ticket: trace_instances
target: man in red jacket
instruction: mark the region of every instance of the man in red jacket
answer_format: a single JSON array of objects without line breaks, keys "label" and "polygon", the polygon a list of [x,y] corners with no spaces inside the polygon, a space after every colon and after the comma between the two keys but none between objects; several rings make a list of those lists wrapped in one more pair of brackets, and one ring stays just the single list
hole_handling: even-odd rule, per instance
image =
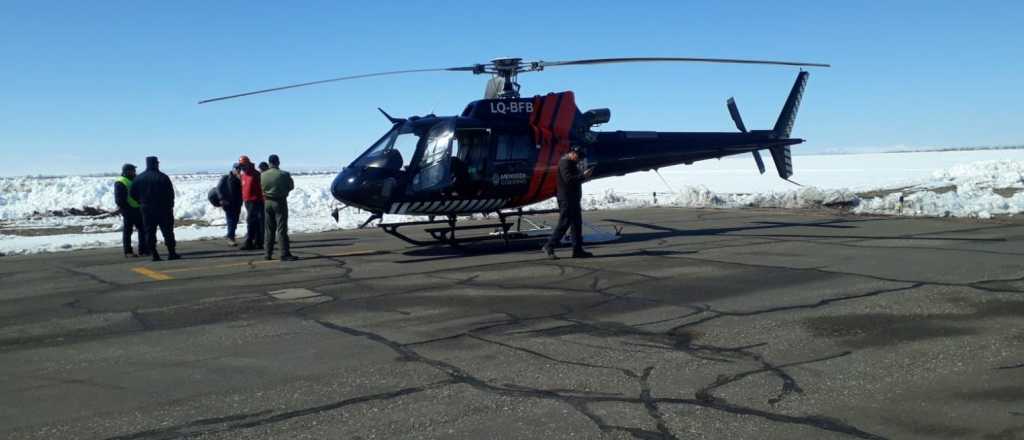
[{"label": "man in red jacket", "polygon": [[264,198],[261,187],[260,173],[248,157],[244,155],[239,158],[239,164],[241,168],[240,177],[242,188],[242,198],[247,214],[247,226],[246,239],[242,250],[262,250],[264,246]]}]

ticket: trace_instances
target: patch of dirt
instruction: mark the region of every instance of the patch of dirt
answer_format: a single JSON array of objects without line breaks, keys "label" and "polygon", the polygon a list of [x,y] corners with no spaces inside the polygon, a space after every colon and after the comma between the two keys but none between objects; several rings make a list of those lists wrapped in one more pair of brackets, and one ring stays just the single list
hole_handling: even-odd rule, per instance
[{"label": "patch of dirt", "polygon": [[889,189],[877,190],[858,193],[857,196],[863,199],[872,198],[881,198],[893,194],[902,192],[906,195],[915,194],[913,193],[928,191],[938,194],[942,194],[956,191],[956,186],[946,186],[937,188],[927,189],[908,187]]},{"label": "patch of dirt", "polygon": [[68,234],[75,234],[84,233],[84,226],[66,226],[68,227],[50,228],[27,228],[23,229],[11,228],[0,228],[0,234],[27,237],[42,236]]},{"label": "patch of dirt", "polygon": [[[96,231],[91,231],[87,232],[84,230],[85,226],[70,226],[46,228],[18,228],[0,224],[0,234],[24,237],[30,237],[69,234],[95,233],[118,232],[120,228],[112,230]],[[208,222],[200,220],[176,220],[174,227],[205,226],[209,226]]]},{"label": "patch of dirt", "polygon": [[1002,197],[1007,198],[1011,198],[1016,194],[1020,192],[1024,192],[1024,188],[997,188],[992,190],[994,192]]},{"label": "patch of dirt", "polygon": [[872,198],[882,198],[895,193],[908,191],[909,187],[904,187],[900,188],[877,190],[864,192],[855,194],[859,197],[863,199]]},{"label": "patch of dirt", "polygon": [[60,217],[83,216],[104,218],[118,215],[116,211],[110,211],[98,208],[90,207],[85,207],[81,208],[68,208],[60,211],[34,212],[33,217]]}]

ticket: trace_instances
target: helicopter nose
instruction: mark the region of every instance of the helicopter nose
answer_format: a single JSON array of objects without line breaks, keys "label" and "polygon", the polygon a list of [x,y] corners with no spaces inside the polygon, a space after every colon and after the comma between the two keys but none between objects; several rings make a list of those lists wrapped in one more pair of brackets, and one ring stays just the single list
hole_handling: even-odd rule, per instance
[{"label": "helicopter nose", "polygon": [[350,204],[359,204],[358,200],[360,183],[357,173],[350,168],[345,168],[337,175],[331,185],[331,192],[335,199],[343,203]]}]

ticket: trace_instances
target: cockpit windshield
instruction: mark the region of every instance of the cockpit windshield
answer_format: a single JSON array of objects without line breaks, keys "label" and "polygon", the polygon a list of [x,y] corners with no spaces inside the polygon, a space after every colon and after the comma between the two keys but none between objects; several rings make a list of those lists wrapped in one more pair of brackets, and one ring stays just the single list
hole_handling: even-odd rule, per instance
[{"label": "cockpit windshield", "polygon": [[410,124],[405,123],[403,124],[397,124],[364,152],[353,162],[354,165],[363,166],[376,162],[383,157],[393,157],[396,163],[399,162],[403,164],[407,167],[411,164],[419,138],[413,133]]},{"label": "cockpit windshield", "polygon": [[413,121],[396,124],[352,163],[354,167],[365,169],[389,170],[411,178],[409,190],[414,191],[434,191],[451,183],[450,171],[453,141],[455,137],[455,118],[442,118],[424,134],[421,128],[417,129]]}]

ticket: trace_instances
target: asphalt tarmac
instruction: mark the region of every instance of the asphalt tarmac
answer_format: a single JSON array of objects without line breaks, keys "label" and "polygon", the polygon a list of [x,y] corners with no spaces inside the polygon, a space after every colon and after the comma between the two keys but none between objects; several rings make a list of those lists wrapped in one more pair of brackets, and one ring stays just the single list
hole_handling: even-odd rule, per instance
[{"label": "asphalt tarmac", "polygon": [[814,211],[651,209],[586,212],[585,218],[605,228],[624,227],[621,240],[591,247],[597,258],[547,260],[539,251],[539,241],[474,244],[462,250],[411,247],[374,229],[293,236],[298,262],[263,261],[259,252],[243,253],[216,241],[181,243],[182,261],[156,263],[123,259],[118,248],[0,259],[0,438],[209,439],[577,438],[581,439],[946,438],[1020,439],[1024,431],[1024,220],[983,221],[861,217]]}]

